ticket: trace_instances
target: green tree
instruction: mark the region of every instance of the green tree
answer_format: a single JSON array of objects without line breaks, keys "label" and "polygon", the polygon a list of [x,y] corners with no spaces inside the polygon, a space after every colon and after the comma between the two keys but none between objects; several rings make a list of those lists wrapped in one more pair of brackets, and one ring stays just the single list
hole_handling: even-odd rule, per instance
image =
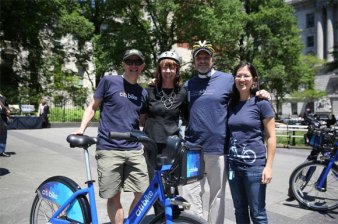
[{"label": "green tree", "polygon": [[[63,35],[70,32],[78,40],[79,46],[83,45],[86,40],[90,40],[92,26],[85,18],[80,16],[78,1],[74,0],[52,0],[48,1],[42,0],[2,0],[0,10],[0,21],[2,34],[0,38],[1,45],[13,52],[10,58],[5,54],[1,54],[1,75],[1,81],[0,86],[1,90],[7,93],[11,102],[29,101],[31,103],[38,103],[39,99],[47,93],[40,80],[48,81],[51,79],[44,74],[53,66],[58,66],[57,64],[46,67],[45,61],[52,62],[60,62],[53,60],[49,60],[50,55],[45,52],[48,51],[62,55],[62,51],[56,41]],[[25,51],[27,56],[25,60],[19,60],[25,56]],[[79,48],[81,53],[81,46]]]},{"label": "green tree", "polygon": [[197,40],[202,39],[206,39],[215,43],[219,54],[219,59],[216,65],[221,69],[230,69],[235,59],[238,48],[238,37],[241,33],[243,28],[243,15],[241,9],[241,2],[236,0],[193,1],[159,0],[154,1],[144,0],[128,0],[124,1],[117,1],[95,2],[94,6],[87,1],[82,6],[89,16],[90,21],[97,27],[101,27],[101,29],[97,29],[96,36],[94,40],[95,46],[95,62],[97,70],[97,81],[105,71],[114,70],[121,71],[121,59],[125,49],[134,47],[139,49],[145,53],[147,66],[145,72],[146,76],[151,76],[159,53],[166,50],[170,50],[175,43],[192,43]]},{"label": "green tree", "polygon": [[159,52],[171,49],[172,45],[176,43],[176,21],[173,16],[180,6],[172,0],[167,1],[163,0],[152,1],[146,0],[129,0],[123,1],[113,0],[111,1],[95,1],[95,4],[91,4],[91,1],[82,1],[82,7],[89,19],[95,26],[95,34],[94,43],[95,49],[94,53],[97,72],[97,82],[106,71],[116,70],[121,73],[121,60],[126,49],[131,48],[136,48],[140,50],[145,54],[147,66],[144,73],[148,76],[152,75],[153,68]]},{"label": "green tree", "polygon": [[[94,60],[96,68],[96,84],[106,71],[115,70],[121,72],[121,61],[126,48],[137,48],[144,52],[147,66],[144,74],[151,77],[155,63],[160,52],[171,49],[175,43],[187,43],[191,44],[198,40],[209,40],[214,43],[217,54],[216,66],[218,70],[229,71],[241,60],[253,62],[259,70],[261,79],[265,81],[265,88],[276,96],[277,104],[277,110],[287,93],[296,91],[301,86],[313,84],[313,80],[307,77],[308,72],[302,64],[300,56],[302,47],[296,22],[292,8],[282,0],[189,0],[185,1],[173,0],[84,0],[80,1],[74,0],[34,0],[2,0],[1,15],[1,30],[5,33],[1,37],[1,43],[12,42],[14,47],[14,52],[18,52],[22,46],[29,52],[29,62],[22,73],[12,69],[16,61],[9,55],[1,55],[6,63],[1,63],[1,72],[14,73],[8,78],[1,77],[1,89],[8,84],[14,85],[17,91],[19,84],[26,87],[28,96],[38,95],[47,91],[43,86],[47,86],[50,91],[55,89],[50,86],[53,81],[53,67],[59,68],[63,62],[60,58],[66,58],[66,53],[58,41],[62,35],[72,34],[77,43],[77,53],[71,56],[76,57],[78,66],[82,67],[86,75],[88,61]],[[92,41],[94,48],[93,52],[84,47],[88,41]],[[53,54],[49,55],[44,54],[45,49],[50,49]],[[43,44],[43,39],[48,39],[50,44]],[[192,71],[184,73],[191,75]]]},{"label": "green tree", "polygon": [[286,94],[298,89],[300,82],[301,74],[298,68],[300,60],[302,45],[295,17],[291,6],[287,4],[282,0],[272,0],[268,1],[262,0],[242,0],[247,18],[244,33],[241,38],[239,55],[241,60],[245,60],[251,62],[256,65],[260,73],[260,78],[265,81],[265,88],[275,95],[277,114]]},{"label": "green tree", "polygon": [[[7,50],[9,49],[13,52],[11,60],[7,60],[6,55],[1,53],[1,58],[4,63],[1,63],[1,90],[7,92],[12,103],[13,102],[18,102],[19,98],[22,97],[21,92],[25,96],[37,95],[41,90],[41,86],[38,81],[39,72],[39,68],[42,62],[42,48],[39,37],[41,36],[41,32],[50,23],[50,19],[56,17],[57,8],[58,6],[53,4],[49,1],[31,1],[25,0],[21,1],[17,0],[1,0],[0,17],[1,30],[3,33],[0,37],[1,46],[4,46]],[[27,51],[28,53],[27,59],[28,63],[22,67],[16,68],[13,66],[17,61],[18,53],[23,50]],[[22,86],[22,92],[17,90],[19,86]]]},{"label": "green tree", "polygon": [[243,34],[246,21],[247,18],[245,13],[243,13],[241,2],[238,0],[211,0],[207,1],[201,0],[195,1],[183,1],[178,12],[175,16],[178,29],[178,41],[190,43],[190,45],[199,40],[207,40],[213,43],[216,49],[217,55],[217,59],[216,64],[218,69],[227,71],[231,70],[235,62],[237,61],[239,53],[239,37]]},{"label": "green tree", "polygon": [[302,55],[300,58],[299,65],[298,63],[297,70],[298,68],[300,78],[299,79],[300,86],[300,90],[293,91],[290,95],[293,102],[304,102],[305,105],[309,104],[307,103],[312,103],[317,100],[327,95],[328,94],[324,91],[320,91],[315,89],[314,80],[315,82],[315,77],[317,73],[320,69],[324,63],[324,61],[312,55]]}]

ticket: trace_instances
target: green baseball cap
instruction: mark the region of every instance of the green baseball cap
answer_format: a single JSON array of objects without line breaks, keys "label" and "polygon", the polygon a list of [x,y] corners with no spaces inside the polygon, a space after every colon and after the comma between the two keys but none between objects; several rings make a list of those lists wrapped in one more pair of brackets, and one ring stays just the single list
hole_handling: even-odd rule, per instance
[{"label": "green baseball cap", "polygon": [[138,56],[142,61],[144,61],[144,57],[141,51],[140,51],[136,49],[129,49],[131,50],[127,50],[124,55],[123,60],[125,60],[131,56],[134,55]]}]

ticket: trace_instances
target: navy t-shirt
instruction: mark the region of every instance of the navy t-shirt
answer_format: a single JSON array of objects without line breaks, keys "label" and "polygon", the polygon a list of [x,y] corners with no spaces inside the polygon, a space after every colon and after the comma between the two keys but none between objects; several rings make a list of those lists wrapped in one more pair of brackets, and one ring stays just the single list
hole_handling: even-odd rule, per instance
[{"label": "navy t-shirt", "polygon": [[189,116],[189,120],[185,135],[185,138],[188,143],[201,145],[205,153],[219,155],[223,155],[225,150],[226,132],[226,123],[228,103],[234,80],[232,75],[218,71],[214,71],[216,72],[207,78],[201,78],[196,76],[186,82],[184,86],[187,91]]},{"label": "navy t-shirt", "polygon": [[146,103],[147,91],[137,84],[131,84],[120,76],[104,76],[100,81],[93,98],[102,99],[100,110],[100,118],[98,130],[98,138],[97,149],[109,149],[122,150],[139,149],[141,148],[140,144],[123,140],[109,140],[109,132],[113,131],[116,132],[127,132],[135,129],[139,129],[139,116],[146,112]]},{"label": "navy t-shirt", "polygon": [[228,125],[230,137],[229,154],[228,156],[229,160],[242,165],[265,165],[266,159],[266,147],[264,143],[264,127],[263,120],[267,118],[275,117],[274,111],[270,102],[266,100],[263,100],[253,97],[248,100],[239,102],[234,109],[230,108],[229,111],[229,116]]}]

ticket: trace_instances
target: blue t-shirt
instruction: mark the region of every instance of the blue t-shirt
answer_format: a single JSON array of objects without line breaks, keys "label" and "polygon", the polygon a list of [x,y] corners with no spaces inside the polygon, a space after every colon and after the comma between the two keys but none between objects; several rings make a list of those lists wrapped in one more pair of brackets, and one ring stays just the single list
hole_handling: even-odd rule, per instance
[{"label": "blue t-shirt", "polygon": [[102,99],[100,110],[100,118],[98,130],[98,138],[97,149],[103,149],[108,150],[112,149],[119,150],[140,149],[141,148],[139,143],[131,142],[123,140],[109,140],[109,132],[113,131],[116,132],[127,132],[135,129],[139,129],[139,116],[146,112],[146,103],[147,91],[137,84],[131,84],[120,76],[104,76],[100,81],[93,98]]},{"label": "blue t-shirt", "polygon": [[242,165],[265,165],[266,159],[266,147],[264,143],[264,127],[263,120],[267,118],[275,117],[274,111],[270,102],[266,100],[263,100],[253,97],[248,100],[239,102],[234,109],[230,108],[229,113],[228,125],[230,137],[229,154],[228,156],[229,160]]},{"label": "blue t-shirt", "polygon": [[203,78],[196,76],[187,81],[184,86],[187,91],[189,116],[189,120],[185,136],[188,143],[201,145],[205,153],[219,155],[223,155],[225,150],[226,133],[226,129],[227,107],[234,80],[232,75],[218,71],[216,71],[211,77]]}]

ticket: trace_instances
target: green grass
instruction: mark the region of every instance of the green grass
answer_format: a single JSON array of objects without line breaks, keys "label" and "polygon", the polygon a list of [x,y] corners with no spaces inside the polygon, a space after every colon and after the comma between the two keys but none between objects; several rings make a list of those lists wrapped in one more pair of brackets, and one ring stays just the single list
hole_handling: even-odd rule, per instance
[{"label": "green grass", "polygon": [[[305,132],[301,131],[296,131],[295,133],[291,132],[278,132],[277,135],[286,135],[284,136],[277,136],[277,145],[280,146],[284,146],[289,145],[293,146],[293,143],[295,146],[299,146],[303,147],[305,146],[304,139],[303,135],[304,137]],[[289,136],[291,137],[286,137]],[[294,138],[292,137],[295,136]]]},{"label": "green grass", "polygon": [[[84,109],[64,109],[60,107],[56,107],[51,109],[50,108],[49,121],[52,122],[79,122],[83,119],[82,118],[84,112]],[[97,111],[92,121],[98,121],[99,119],[100,113],[101,112]]]}]

